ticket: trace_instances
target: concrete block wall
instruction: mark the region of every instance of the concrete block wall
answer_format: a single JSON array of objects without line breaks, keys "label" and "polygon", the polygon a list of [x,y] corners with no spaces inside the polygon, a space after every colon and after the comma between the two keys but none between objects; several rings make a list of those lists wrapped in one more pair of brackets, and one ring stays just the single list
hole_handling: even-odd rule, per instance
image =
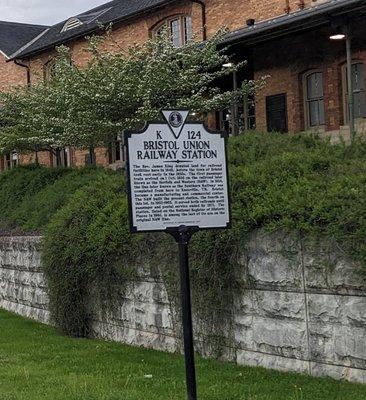
[{"label": "concrete block wall", "polygon": [[236,311],[236,324],[237,362],[284,370],[291,370],[318,376],[329,376],[335,378],[366,383],[366,345],[364,341],[366,334],[366,285],[360,274],[360,266],[341,256],[335,245],[322,247],[310,245],[308,241],[281,234],[266,236],[258,233],[252,237],[246,257],[243,261],[243,280],[252,283],[241,299],[240,304]]},{"label": "concrete block wall", "polygon": [[23,316],[31,318],[44,323],[49,323],[49,313],[47,309],[47,301],[46,289],[41,267],[40,237],[0,237],[0,307]]},{"label": "concrete block wall", "polygon": [[[252,237],[241,258],[240,277],[246,289],[235,297],[233,331],[227,333],[231,340],[224,354],[228,360],[242,364],[310,374],[316,376],[325,376],[357,382],[366,383],[366,283],[359,273],[360,266],[341,255],[335,246],[311,246],[308,241],[284,234],[266,235],[257,232]],[[172,352],[180,351],[181,347],[165,287],[162,281],[151,276],[148,265],[140,269],[140,280],[132,284],[125,299],[121,299],[121,306],[118,315],[112,318],[101,315],[94,323],[95,336],[134,345]],[[48,324],[51,318],[47,309],[47,297],[40,259],[40,237],[2,237],[0,241],[0,307]],[[202,349],[207,348],[198,337],[197,348]]]}]

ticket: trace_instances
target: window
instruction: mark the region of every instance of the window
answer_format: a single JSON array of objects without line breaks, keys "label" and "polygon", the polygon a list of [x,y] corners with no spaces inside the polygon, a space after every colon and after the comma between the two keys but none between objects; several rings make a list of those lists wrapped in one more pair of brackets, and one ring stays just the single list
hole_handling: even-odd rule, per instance
[{"label": "window", "polygon": [[56,167],[71,167],[72,165],[72,152],[70,147],[65,147],[67,148],[62,148],[56,149],[54,154],[53,155],[53,165]]},{"label": "window", "polygon": [[121,163],[125,161],[125,159],[123,141],[122,135],[119,135],[116,139],[116,140],[112,142],[109,148],[109,162],[110,164]]},{"label": "window", "polygon": [[193,33],[192,32],[192,21],[191,17],[187,16],[181,16],[167,20],[162,24],[155,30],[155,34],[158,35],[169,34],[174,45],[177,48],[181,47],[188,43],[192,38]]},{"label": "window", "polygon": [[306,128],[311,128],[320,126],[325,125],[324,96],[323,81],[323,73],[320,71],[309,71],[304,77],[305,110]]},{"label": "window", "polygon": [[[354,100],[354,114],[355,118],[362,118],[366,117],[366,95],[364,73],[364,63],[356,61],[352,65],[352,84]],[[349,120],[349,100],[348,95],[347,72],[347,66],[345,65],[342,70],[342,76],[344,99],[343,97],[344,111],[344,119],[347,123]]]},{"label": "window", "polygon": [[268,132],[277,132],[286,133],[288,132],[287,113],[287,93],[269,96],[266,97],[266,106],[267,128]]},{"label": "window", "polygon": [[[243,102],[237,105],[238,115],[238,119],[236,123],[238,126],[239,133],[254,129],[256,124],[255,109],[255,100],[253,95],[249,95]],[[234,133],[233,132],[232,109],[223,109],[218,112],[218,124],[217,128],[230,134]]]},{"label": "window", "polygon": [[76,17],[73,17],[68,20],[64,25],[61,31],[61,32],[65,32],[79,27],[80,26],[84,24],[89,24],[95,21],[98,23],[101,22],[97,19],[100,17],[104,14],[112,9],[112,7],[109,7],[98,11],[84,14],[81,14]]},{"label": "window", "polygon": [[19,165],[19,158],[18,154],[14,151],[9,153],[8,153],[3,156],[3,164],[4,170],[12,169],[13,168],[18,165]]},{"label": "window", "polygon": [[[57,74],[61,67],[61,60],[55,59],[51,59],[46,64],[45,63],[43,68],[44,70],[44,81],[47,82],[53,81],[51,80],[56,77]],[[68,56],[66,61],[68,65],[73,66],[73,64],[72,60],[70,56]]]},{"label": "window", "polygon": [[49,61],[44,65],[44,78],[45,82],[50,82],[56,75],[56,60],[53,59]]}]

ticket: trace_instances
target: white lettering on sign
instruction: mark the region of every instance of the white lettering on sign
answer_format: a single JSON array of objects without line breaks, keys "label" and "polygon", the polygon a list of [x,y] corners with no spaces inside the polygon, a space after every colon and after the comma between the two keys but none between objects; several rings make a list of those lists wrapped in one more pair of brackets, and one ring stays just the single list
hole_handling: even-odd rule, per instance
[{"label": "white lettering on sign", "polygon": [[134,232],[153,231],[163,231],[169,228],[177,228],[181,226],[205,228],[226,228],[230,223],[225,139],[221,134],[211,133],[207,131],[203,124],[188,123],[183,125],[178,135],[168,124],[149,124],[144,132],[126,134],[126,140],[128,155],[128,171],[130,198],[131,227]]}]

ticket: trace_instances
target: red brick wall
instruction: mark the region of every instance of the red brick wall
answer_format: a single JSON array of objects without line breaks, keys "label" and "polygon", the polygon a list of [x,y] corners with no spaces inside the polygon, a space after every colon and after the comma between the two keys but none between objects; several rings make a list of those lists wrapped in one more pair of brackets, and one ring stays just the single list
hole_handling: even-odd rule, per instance
[{"label": "red brick wall", "polygon": [[[42,151],[37,154],[39,164],[45,166],[49,167],[53,166],[53,156],[51,152],[46,151]],[[31,164],[36,162],[36,154],[34,153],[26,153],[28,154],[24,154],[20,155],[20,164],[23,165]]]},{"label": "red brick wall", "polygon": [[[108,167],[109,163],[108,149],[104,148],[96,148],[95,150],[96,164],[99,166]],[[75,150],[73,151],[72,160],[72,165],[76,166],[77,167],[81,167],[85,165],[85,161],[87,156],[90,152],[87,150]]]},{"label": "red brick wall", "polygon": [[0,52],[0,91],[5,92],[10,91],[12,87],[20,85],[27,85],[27,70],[19,66],[12,62],[6,63],[6,57]]},{"label": "red brick wall", "polygon": [[[265,0],[206,0],[207,12],[207,20],[208,34],[211,35],[215,33],[218,28],[225,26],[231,30],[239,29],[245,26],[247,20],[252,18],[257,21],[261,21],[285,14],[288,4],[290,8],[290,12],[298,11],[300,8],[301,0],[275,0],[271,1]],[[307,7],[313,4],[311,0],[304,0],[303,3]]]}]

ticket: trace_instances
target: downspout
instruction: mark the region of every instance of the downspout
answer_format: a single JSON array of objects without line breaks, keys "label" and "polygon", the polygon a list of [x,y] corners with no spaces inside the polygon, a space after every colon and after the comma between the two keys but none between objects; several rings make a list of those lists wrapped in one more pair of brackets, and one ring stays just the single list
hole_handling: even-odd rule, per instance
[{"label": "downspout", "polygon": [[207,35],[206,18],[206,6],[204,1],[202,0],[190,0],[194,3],[196,3],[200,5],[202,9],[202,17],[203,35],[203,41],[206,41],[207,39]]},{"label": "downspout", "polygon": [[300,0],[298,6],[300,10],[303,10],[305,7],[305,1],[304,0]]},{"label": "downspout", "polygon": [[23,64],[16,59],[15,58],[14,63],[19,66],[27,69],[27,85],[30,86],[31,84],[31,80],[30,69],[28,65]]},{"label": "downspout", "polygon": [[289,14],[291,10],[290,4],[289,0],[285,0],[285,8],[284,10],[286,14]]},{"label": "downspout", "polygon": [[347,69],[347,78],[348,100],[349,122],[351,142],[353,142],[355,138],[356,133],[355,128],[355,123],[354,100],[353,86],[352,73],[352,42],[351,44],[352,39],[352,35],[350,23],[346,24],[346,47]]}]

